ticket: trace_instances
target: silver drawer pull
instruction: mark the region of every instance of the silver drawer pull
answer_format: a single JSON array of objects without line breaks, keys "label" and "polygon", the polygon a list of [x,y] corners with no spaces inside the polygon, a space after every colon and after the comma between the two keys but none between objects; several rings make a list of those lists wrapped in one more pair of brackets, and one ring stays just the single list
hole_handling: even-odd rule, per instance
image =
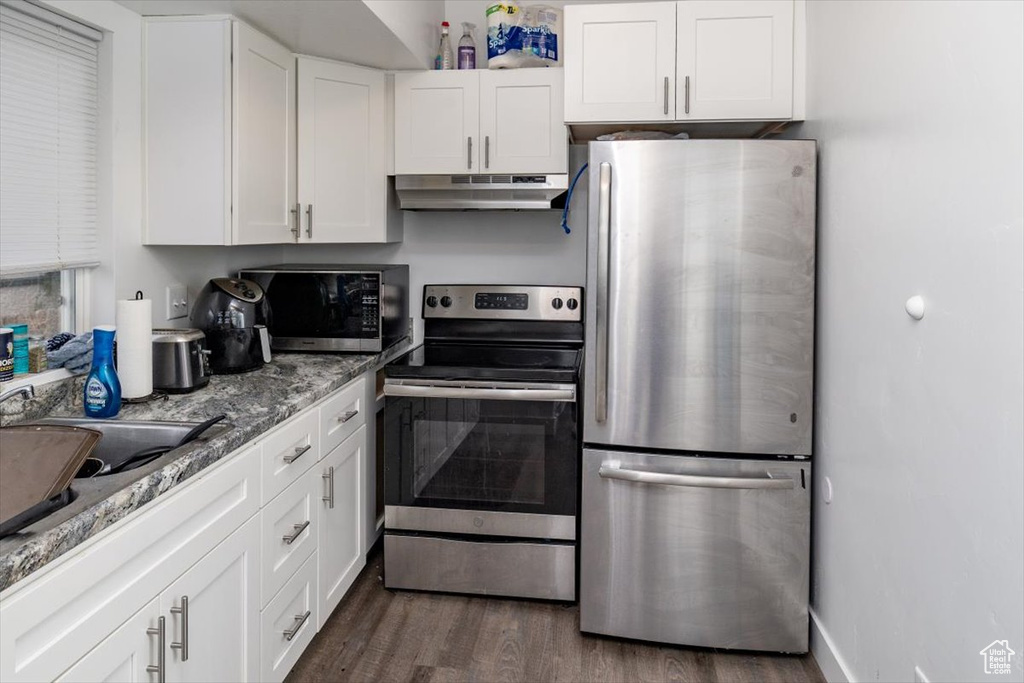
[{"label": "silver drawer pull", "polygon": [[299,459],[302,455],[311,450],[312,447],[310,443],[303,447],[296,447],[294,450],[294,454],[285,456],[283,459],[286,464],[290,464]]},{"label": "silver drawer pull", "polygon": [[164,616],[158,617],[158,628],[147,628],[147,635],[156,635],[158,638],[158,650],[157,659],[158,663],[155,665],[147,665],[146,670],[149,673],[156,673],[158,683],[165,683],[166,679],[166,662],[165,658],[166,636],[166,621]]},{"label": "silver drawer pull", "polygon": [[189,600],[187,596],[182,596],[180,607],[171,607],[171,613],[181,615],[182,623],[182,640],[179,642],[171,642],[170,648],[180,650],[182,662],[187,661],[189,657]]},{"label": "silver drawer pull", "polygon": [[614,464],[602,464],[599,469],[599,476],[608,479],[614,479],[639,483],[702,488],[747,489],[794,489],[794,480],[787,476],[774,476],[767,473],[767,477],[730,477],[664,473],[658,472],[623,469]]},{"label": "silver drawer pull", "polygon": [[357,416],[359,412],[358,410],[350,410],[339,416],[338,415],[337,421],[342,424],[347,422]]},{"label": "silver drawer pull", "polygon": [[310,525],[310,521],[308,520],[303,523],[293,525],[294,532],[290,535],[286,535],[281,538],[285,544],[292,544],[306,529]]},{"label": "silver drawer pull", "polygon": [[291,629],[287,629],[282,632],[287,641],[291,641],[301,629],[308,619],[311,614],[311,610],[306,610],[304,614],[294,616],[296,622]]},{"label": "silver drawer pull", "polygon": [[322,501],[327,503],[329,508],[332,509],[335,507],[334,492],[334,467],[330,466],[327,473],[322,474],[322,478],[327,481],[328,491],[327,495],[322,497]]}]

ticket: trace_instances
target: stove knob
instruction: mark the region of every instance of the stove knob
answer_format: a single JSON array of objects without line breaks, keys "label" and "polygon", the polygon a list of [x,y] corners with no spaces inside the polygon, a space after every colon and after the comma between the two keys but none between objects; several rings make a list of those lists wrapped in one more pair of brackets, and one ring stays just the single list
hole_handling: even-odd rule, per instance
[{"label": "stove knob", "polygon": [[570,298],[566,303],[569,310],[576,310],[578,306],[578,301],[574,298]]},{"label": "stove knob", "polygon": [[432,295],[427,297],[426,302],[427,306],[432,308],[437,306],[438,300],[436,296]]},{"label": "stove knob", "polygon": [[452,305],[452,298],[446,295],[441,298],[440,302],[443,307],[447,308]]},{"label": "stove knob", "polygon": [[552,305],[555,310],[559,310],[563,307],[563,303],[562,299],[556,297],[552,301]]}]

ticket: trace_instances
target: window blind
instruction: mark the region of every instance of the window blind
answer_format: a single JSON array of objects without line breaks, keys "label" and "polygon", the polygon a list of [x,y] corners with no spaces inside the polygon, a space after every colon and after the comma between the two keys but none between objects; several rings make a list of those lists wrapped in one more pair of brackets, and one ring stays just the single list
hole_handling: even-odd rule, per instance
[{"label": "window blind", "polygon": [[98,264],[97,227],[97,172],[98,48],[102,33],[38,6],[22,1],[1,0],[0,5],[0,276],[5,276],[94,265]]}]

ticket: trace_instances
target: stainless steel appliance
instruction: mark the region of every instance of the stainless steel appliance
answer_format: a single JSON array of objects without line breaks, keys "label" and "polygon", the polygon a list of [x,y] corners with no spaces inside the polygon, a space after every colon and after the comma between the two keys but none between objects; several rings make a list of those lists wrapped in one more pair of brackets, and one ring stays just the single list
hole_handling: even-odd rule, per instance
[{"label": "stainless steel appliance", "polygon": [[568,174],[491,174],[487,175],[408,175],[396,177],[396,188],[401,210],[547,210],[565,206],[557,200],[564,199],[568,186]]},{"label": "stainless steel appliance", "polygon": [[198,296],[191,315],[192,323],[205,334],[210,354],[209,362],[210,370],[216,374],[238,373],[257,369],[271,360],[271,348],[267,325],[270,315],[264,290],[256,283],[250,280],[231,278],[216,278],[209,281]]},{"label": "stainless steel appliance", "polygon": [[425,344],[385,368],[385,583],[386,587],[567,600],[576,598],[576,523],[579,451],[577,387],[582,354],[582,289],[573,287],[426,285],[424,293]]},{"label": "stainless steel appliance", "polygon": [[807,650],[815,267],[816,143],[809,141],[692,140],[590,143],[588,283],[581,525],[581,630],[645,640],[711,647],[800,652]]},{"label": "stainless steel appliance", "polygon": [[406,265],[283,264],[242,270],[238,276],[257,282],[266,292],[273,316],[269,326],[273,349],[281,351],[380,352],[408,335],[408,299],[409,269]]},{"label": "stainless steel appliance", "polygon": [[206,336],[200,329],[190,328],[188,329],[156,329],[152,330],[153,360],[153,388],[172,393],[186,393],[208,385],[210,376],[209,357],[211,352],[206,348]]}]

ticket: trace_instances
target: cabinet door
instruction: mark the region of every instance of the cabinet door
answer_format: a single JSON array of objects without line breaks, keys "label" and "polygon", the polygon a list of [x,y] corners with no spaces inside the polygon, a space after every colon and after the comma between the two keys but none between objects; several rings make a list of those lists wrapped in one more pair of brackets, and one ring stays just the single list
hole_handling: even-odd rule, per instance
[{"label": "cabinet door", "polygon": [[381,242],[386,240],[385,95],[385,75],[381,71],[301,57],[298,62],[298,194],[303,213],[299,242]]},{"label": "cabinet door", "polygon": [[402,72],[395,75],[395,174],[452,174],[480,172],[479,107],[479,75],[476,70],[454,71]]},{"label": "cabinet door", "polygon": [[295,198],[295,72],[295,59],[288,50],[242,23],[233,22],[233,85],[234,93],[233,134],[233,244],[257,244],[293,242],[296,236],[292,231],[297,216],[293,213]]},{"label": "cabinet door", "polygon": [[159,653],[160,637],[158,633],[148,633],[149,629],[158,630],[160,612],[158,599],[154,599],[56,680],[60,683],[80,683],[84,681],[94,681],[128,683],[149,683],[158,679],[158,672],[147,672],[147,666],[159,666]]},{"label": "cabinet door", "polygon": [[[258,515],[238,529],[163,592],[160,597],[160,614],[167,616],[167,681],[224,682],[258,681],[260,675],[259,662],[260,627],[259,600],[259,567],[260,529]],[[183,604],[183,598],[187,598],[187,608]]]},{"label": "cabinet door", "polygon": [[565,7],[565,122],[634,121],[661,121],[675,119],[676,6],[669,2],[595,5],[570,5]]},{"label": "cabinet door", "polygon": [[322,626],[354,581],[365,564],[365,556],[362,551],[360,539],[362,528],[362,466],[366,441],[366,429],[365,424],[320,462],[324,487],[324,493],[320,507],[318,629]]},{"label": "cabinet door", "polygon": [[490,70],[480,72],[480,133],[482,140],[482,172],[487,173],[567,173],[567,140],[564,121],[563,69],[557,68],[544,69]]},{"label": "cabinet door", "polygon": [[785,119],[792,117],[793,75],[793,33],[794,9],[792,0],[737,0],[729,3],[716,0],[687,0],[678,4],[677,118],[695,120],[748,119]]}]

